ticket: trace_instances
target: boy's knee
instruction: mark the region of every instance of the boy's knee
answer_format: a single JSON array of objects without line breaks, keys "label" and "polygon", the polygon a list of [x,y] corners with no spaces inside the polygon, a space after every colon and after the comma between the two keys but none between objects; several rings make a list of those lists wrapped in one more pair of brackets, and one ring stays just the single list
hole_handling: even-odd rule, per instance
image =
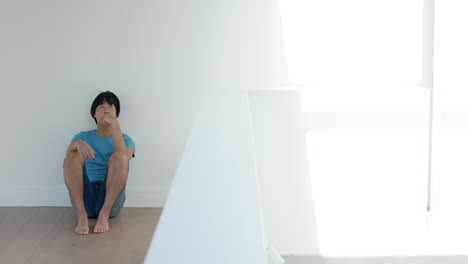
[{"label": "boy's knee", "polygon": [[116,166],[126,168],[128,168],[128,159],[127,155],[123,152],[114,152],[109,159],[108,166]]},{"label": "boy's knee", "polygon": [[70,151],[66,156],[64,161],[64,165],[69,162],[78,162],[82,165],[84,165],[84,160],[82,156],[80,155],[78,151]]}]

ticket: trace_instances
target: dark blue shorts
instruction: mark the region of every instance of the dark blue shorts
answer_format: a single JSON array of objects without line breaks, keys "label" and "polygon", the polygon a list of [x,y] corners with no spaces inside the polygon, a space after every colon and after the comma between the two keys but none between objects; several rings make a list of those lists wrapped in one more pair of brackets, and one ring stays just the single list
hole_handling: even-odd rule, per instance
[{"label": "dark blue shorts", "polygon": [[[87,173],[86,168],[87,167],[83,166],[83,196],[85,208],[89,218],[95,218],[99,216],[99,213],[103,206],[106,194],[106,181],[90,182]],[[125,200],[125,192],[126,186],[124,186],[115,201],[110,213],[110,217],[114,217],[118,215],[122,208],[124,204]],[[73,202],[70,196],[70,198],[73,208],[74,206]]]}]

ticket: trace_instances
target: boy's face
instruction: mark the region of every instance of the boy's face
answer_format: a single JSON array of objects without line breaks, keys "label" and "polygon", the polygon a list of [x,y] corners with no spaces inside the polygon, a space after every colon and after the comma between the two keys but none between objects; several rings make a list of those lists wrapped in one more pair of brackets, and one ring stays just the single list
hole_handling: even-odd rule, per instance
[{"label": "boy's face", "polygon": [[102,125],[106,127],[109,125],[103,121],[103,120],[106,115],[110,115],[111,117],[116,118],[116,109],[114,105],[109,105],[105,99],[100,105],[98,105],[95,111],[94,117],[96,118],[97,122],[98,125]]}]

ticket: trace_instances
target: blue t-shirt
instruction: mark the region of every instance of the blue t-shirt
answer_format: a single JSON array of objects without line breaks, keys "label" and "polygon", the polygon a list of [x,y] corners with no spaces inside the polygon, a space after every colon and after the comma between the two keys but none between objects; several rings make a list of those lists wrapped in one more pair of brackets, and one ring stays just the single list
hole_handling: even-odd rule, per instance
[{"label": "blue t-shirt", "polygon": [[[95,158],[92,160],[85,160],[86,170],[88,177],[91,182],[104,181],[107,175],[108,161],[110,157],[114,151],[114,145],[113,136],[107,137],[103,137],[98,134],[96,129],[95,130],[87,131],[81,132],[74,136],[72,140],[74,141],[78,140],[82,140],[89,144],[91,148],[95,151]],[[135,151],[135,144],[133,140],[127,135],[122,133],[124,140],[126,146],[131,146]]]}]

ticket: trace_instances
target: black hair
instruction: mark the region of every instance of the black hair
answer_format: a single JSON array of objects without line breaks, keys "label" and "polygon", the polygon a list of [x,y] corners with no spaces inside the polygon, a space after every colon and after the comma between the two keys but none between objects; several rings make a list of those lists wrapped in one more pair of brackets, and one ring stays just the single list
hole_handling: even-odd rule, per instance
[{"label": "black hair", "polygon": [[94,100],[91,107],[91,115],[97,124],[97,121],[95,117],[94,118],[95,112],[97,107],[103,103],[105,101],[109,104],[115,106],[116,110],[116,117],[118,117],[120,112],[120,102],[117,96],[113,93],[109,91],[107,91],[99,94]]}]

